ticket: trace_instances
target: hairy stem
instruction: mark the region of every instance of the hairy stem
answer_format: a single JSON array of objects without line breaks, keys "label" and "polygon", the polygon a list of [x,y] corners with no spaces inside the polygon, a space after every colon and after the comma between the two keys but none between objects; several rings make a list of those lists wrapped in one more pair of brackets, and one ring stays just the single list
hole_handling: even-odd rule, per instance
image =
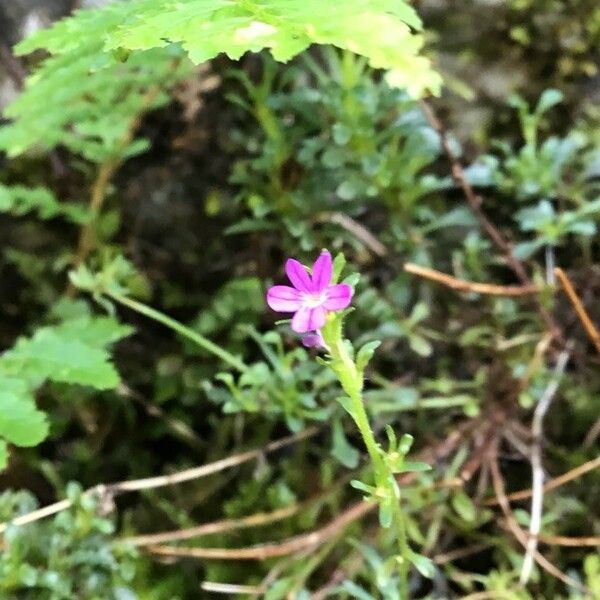
[{"label": "hairy stem", "polygon": [[[376,486],[383,489],[393,497],[397,498],[397,491],[394,482],[394,474],[383,458],[369,421],[362,395],[364,380],[363,374],[358,368],[351,356],[341,334],[341,327],[337,327],[332,331],[323,331],[323,335],[330,348],[330,356],[340,365],[335,369],[344,390],[350,399],[351,414],[358,428],[371,460],[373,467]],[[396,535],[396,539],[401,560],[399,566],[400,586],[400,597],[404,600],[408,600],[408,578],[411,552],[408,541],[405,518],[399,498],[393,502],[392,522]]]}]

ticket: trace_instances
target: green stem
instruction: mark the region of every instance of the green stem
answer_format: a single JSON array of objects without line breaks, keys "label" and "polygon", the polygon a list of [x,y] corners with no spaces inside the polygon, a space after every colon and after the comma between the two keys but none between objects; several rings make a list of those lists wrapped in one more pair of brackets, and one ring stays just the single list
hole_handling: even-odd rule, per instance
[{"label": "green stem", "polygon": [[353,415],[357,426],[360,432],[370,457],[377,476],[383,474],[384,468],[384,464],[364,406],[362,395],[363,379],[356,366],[349,354],[343,340],[338,339],[334,346],[334,351],[332,355],[339,359],[342,363],[347,376],[346,381],[342,381],[342,386],[348,395],[351,401]]},{"label": "green stem", "polygon": [[196,344],[208,352],[218,357],[226,363],[237,370],[243,372],[247,370],[248,366],[239,359],[200,334],[185,326],[178,321],[136,300],[110,292],[105,293],[115,301],[123,305],[168,327]]},{"label": "green stem", "polygon": [[408,600],[409,596],[408,584],[410,547],[408,541],[406,522],[399,498],[394,504],[394,513],[393,511],[394,524],[397,535],[397,541],[400,555],[402,560],[399,566],[399,586],[400,598]]},{"label": "green stem", "polygon": [[[350,399],[353,417],[365,444],[373,465],[376,485],[387,488],[392,495],[396,497],[396,489],[392,482],[394,475],[389,466],[384,460],[370,424],[362,396],[364,377],[351,357],[341,335],[341,328],[337,328],[333,331],[322,330],[333,360],[341,362],[341,368],[336,369],[341,384]],[[402,560],[399,565],[399,591],[401,600],[408,600],[408,580],[411,551],[409,547],[405,517],[401,506],[400,497],[393,504],[393,523],[396,534],[399,554]],[[328,333],[332,334],[330,339]]]}]

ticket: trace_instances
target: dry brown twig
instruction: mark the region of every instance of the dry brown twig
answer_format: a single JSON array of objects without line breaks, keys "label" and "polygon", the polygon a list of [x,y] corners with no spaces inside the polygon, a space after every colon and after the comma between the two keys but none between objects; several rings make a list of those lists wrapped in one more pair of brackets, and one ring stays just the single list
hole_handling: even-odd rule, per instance
[{"label": "dry brown twig", "polygon": [[269,512],[256,513],[248,516],[235,519],[227,519],[203,524],[194,527],[125,538],[121,541],[136,546],[145,546],[161,544],[168,542],[178,541],[245,528],[257,527],[283,520],[323,500],[348,483],[356,474],[352,472],[339,480],[332,486],[304,501]]},{"label": "dry brown twig", "polygon": [[[351,523],[360,519],[376,508],[377,504],[373,502],[362,501],[352,506],[320,529],[279,542],[261,544],[256,546],[240,548],[185,548],[167,545],[149,546],[144,549],[149,553],[155,555],[176,558],[238,560],[265,560],[270,558],[281,557],[313,549],[328,541],[339,533]],[[449,455],[460,442],[465,432],[476,425],[478,419],[459,424],[445,439],[424,450],[420,455],[420,459],[429,462],[442,459]],[[403,485],[407,485],[416,479],[417,473],[409,473],[399,476],[398,481]]]},{"label": "dry brown twig", "polygon": [[[426,118],[431,126],[439,134],[442,147],[451,165],[451,173],[456,184],[461,188],[472,211],[484,231],[494,244],[502,253],[507,263],[524,286],[531,286],[532,282],[527,274],[523,263],[514,256],[511,245],[489,219],[482,208],[482,198],[477,194],[466,178],[462,164],[455,154],[449,141],[446,130],[432,109],[425,101],[421,100],[420,103]],[[538,297],[535,297],[538,312],[546,324],[549,331],[557,338],[561,337],[560,330],[551,315],[539,301]]]},{"label": "dry brown twig", "polygon": [[538,537],[539,542],[546,545],[550,545],[570,547],[589,547],[600,546],[600,536],[571,537],[567,536],[546,535],[540,534]]},{"label": "dry brown twig", "polygon": [[565,292],[572,304],[587,333],[599,354],[600,352],[600,334],[589,316],[567,274],[563,269],[557,267],[554,269],[554,273],[559,280]]},{"label": "dry brown twig", "polygon": [[524,285],[532,285],[522,263],[514,257],[511,247],[499,231],[487,217],[482,208],[482,198],[477,195],[465,176],[464,170],[449,141],[446,130],[432,109],[425,101],[420,101],[421,106],[426,118],[433,129],[438,133],[443,149],[451,165],[453,179],[462,190],[473,213],[488,236],[497,247],[504,255],[507,262]]},{"label": "dry brown twig", "polygon": [[331,222],[339,225],[360,241],[376,255],[380,257],[386,256],[388,251],[384,244],[379,241],[369,230],[360,223],[351,217],[343,213],[339,212],[331,213],[327,212],[318,214],[316,218],[317,222]]},{"label": "dry brown twig", "polygon": [[[263,448],[254,449],[213,462],[167,475],[98,485],[85,491],[85,496],[97,496],[102,503],[112,504],[114,496],[129,492],[140,491],[174,485],[208,476],[216,473],[242,464],[261,457],[265,454],[270,453],[315,435],[320,430],[316,427],[312,427],[301,432],[270,443]],[[31,523],[70,508],[73,503],[69,500],[63,500],[20,516],[8,522],[0,523],[0,534],[4,532],[9,525],[20,526]]]},{"label": "dry brown twig", "polygon": [[267,513],[258,513],[237,519],[228,519],[207,523],[197,526],[188,528],[137,536],[123,539],[123,543],[139,547],[163,544],[167,542],[180,541],[208,535],[230,531],[243,528],[256,527],[283,520],[299,512],[303,505],[298,503]]},{"label": "dry brown twig", "polygon": [[[587,473],[600,467],[600,457],[598,457],[570,470],[562,475],[552,479],[546,483],[543,487],[545,493],[556,489],[569,482],[578,478]],[[506,499],[510,502],[514,502],[527,499],[531,497],[532,493],[532,489],[527,489],[507,494]],[[498,505],[498,498],[495,496],[486,500],[483,504],[485,506],[494,506]]]},{"label": "dry brown twig", "polygon": [[[90,218],[81,229],[73,265],[75,269],[84,263],[94,246],[95,227],[107,194],[110,183],[122,163],[122,159],[108,159],[100,165],[91,189],[89,206]],[[140,126],[144,113],[144,108],[131,121],[117,144],[122,148],[128,147]],[[149,89],[144,98],[143,106],[149,109],[160,92],[160,88],[154,87]],[[67,289],[67,295],[72,296],[75,292],[75,286],[70,282]]]},{"label": "dry brown twig", "polygon": [[163,545],[149,546],[144,549],[152,555],[182,558],[235,560],[256,560],[260,561],[278,557],[288,556],[302,551],[316,548],[332,538],[345,528],[349,524],[361,518],[375,508],[376,503],[363,501],[354,505],[325,526],[317,530],[290,538],[281,542],[267,543],[249,547],[239,548],[189,548]]},{"label": "dry brown twig", "polygon": [[[522,530],[515,518],[506,495],[504,481],[501,474],[498,462],[498,449],[496,444],[490,457],[490,470],[492,477],[493,486],[498,503],[505,517],[508,530],[512,533],[519,543],[525,548],[527,548],[528,540],[528,536],[526,532]],[[575,580],[564,573],[536,550],[533,553],[533,557],[539,566],[550,574],[564,583],[584,593],[588,592],[587,588]]]},{"label": "dry brown twig", "polygon": [[584,439],[583,444],[584,448],[588,448],[592,447],[600,436],[600,417],[593,425],[587,433]]},{"label": "dry brown twig", "polygon": [[458,548],[445,553],[435,555],[432,559],[435,564],[442,565],[479,553],[488,549],[494,545],[492,542],[481,542],[470,546]]},{"label": "dry brown twig", "polygon": [[255,597],[264,594],[267,590],[261,586],[253,586],[232,584],[228,584],[205,581],[201,585],[202,590],[218,594],[237,595],[249,595]]},{"label": "dry brown twig", "polygon": [[542,450],[543,420],[558,390],[560,379],[564,372],[570,357],[571,349],[568,348],[560,353],[550,382],[537,404],[534,412],[531,429],[531,434],[533,441],[530,458],[532,473],[532,494],[530,515],[529,536],[526,546],[526,554],[522,566],[520,576],[520,584],[525,585],[529,579],[533,567],[534,557],[537,550],[537,542],[541,527],[544,491],[544,473],[542,461]]},{"label": "dry brown twig", "polygon": [[465,281],[436,270],[411,263],[404,263],[404,271],[437,282],[456,291],[478,293],[476,294],[503,296],[522,296],[535,294],[539,293],[540,287],[533,285],[522,285],[508,286]]}]

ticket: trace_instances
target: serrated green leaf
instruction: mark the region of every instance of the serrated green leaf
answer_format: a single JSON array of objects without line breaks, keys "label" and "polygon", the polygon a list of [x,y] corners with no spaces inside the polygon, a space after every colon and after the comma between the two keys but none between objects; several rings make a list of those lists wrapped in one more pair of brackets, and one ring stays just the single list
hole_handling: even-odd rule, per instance
[{"label": "serrated green leaf", "polygon": [[192,71],[183,50],[196,65],[224,53],[236,60],[245,53],[269,49],[276,60],[285,62],[315,44],[328,44],[365,56],[372,68],[387,69],[389,84],[407,89],[412,95],[423,95],[426,91],[439,92],[441,80],[428,59],[420,55],[424,38],[414,30],[420,30],[421,22],[413,8],[404,0],[347,0],[341,4],[312,0],[267,0],[233,3],[228,0],[131,0],[127,2],[114,2],[98,9],[80,10],[45,30],[39,31],[16,46],[16,52],[23,54],[42,49],[50,54],[27,79],[24,92],[6,109],[5,114],[12,122],[0,128],[0,148],[15,156],[38,144],[48,148],[62,145],[90,160],[98,162],[116,158],[122,159],[146,149],[146,141],[128,139],[131,126],[140,114],[168,102],[166,91]]},{"label": "serrated green leaf", "polygon": [[74,223],[81,224],[88,220],[87,210],[82,206],[75,204],[63,202],[59,202],[51,191],[44,187],[29,188],[18,185],[10,186],[0,185],[0,212],[6,212],[18,216],[34,212],[42,219],[50,219],[61,216],[66,218]]},{"label": "serrated green leaf", "polygon": [[0,377],[0,436],[10,442],[20,446],[34,446],[41,442],[48,434],[48,425],[45,414],[36,408],[34,399],[26,384],[22,380],[4,377]]},{"label": "serrated green leaf", "polygon": [[120,380],[118,374],[111,362],[106,346],[131,333],[132,328],[120,324],[111,317],[97,317],[85,316],[65,321],[59,325],[38,329],[31,338],[20,338],[12,349],[0,356],[0,373],[23,380],[33,389],[48,379],[57,382],[86,385],[99,389],[108,389],[116,387]]},{"label": "serrated green leaf", "polygon": [[[29,338],[19,338],[13,348],[0,355],[0,445],[6,440],[19,446],[33,446],[41,442],[49,432],[45,414],[36,408],[33,391],[47,380],[64,383],[86,385],[99,389],[115,388],[120,382],[119,376],[111,362],[107,346],[130,333],[132,329],[119,323],[111,317],[94,317],[82,313],[81,307],[76,307],[75,314],[81,315],[55,326],[40,328]],[[6,450],[5,446],[0,446],[0,454]]]},{"label": "serrated green leaf", "polygon": [[124,158],[143,149],[139,141],[131,142],[128,133],[139,114],[166,103],[169,97],[161,90],[166,90],[189,74],[191,66],[187,60],[173,61],[177,54],[175,48],[158,48],[145,52],[131,53],[123,63],[104,49],[106,35],[134,14],[137,2],[116,2],[101,9],[79,11],[71,17],[61,20],[48,29],[39,31],[17,45],[16,51],[22,55],[42,48],[50,54],[27,79],[25,89],[4,113],[12,122],[0,128],[0,148],[14,157],[37,145],[50,149],[60,144],[89,160],[101,162],[111,158]]},{"label": "serrated green leaf", "polygon": [[134,330],[131,326],[119,323],[114,317],[103,317],[84,316],[67,320],[53,328],[60,336],[74,339],[94,347],[103,347],[114,343],[121,339],[130,335]]},{"label": "serrated green leaf", "polygon": [[93,386],[98,389],[110,389],[116,387],[120,380],[107,352],[103,349],[93,347],[81,341],[63,335],[53,328],[46,328],[37,331],[32,338],[19,340],[13,349],[3,355],[0,359],[0,369],[24,379],[34,386],[40,385],[46,379],[58,382]]},{"label": "serrated green leaf", "polygon": [[227,0],[188,0],[184,2],[173,0],[139,0],[128,3],[127,16],[116,29],[107,29],[107,47],[140,50],[163,47],[170,43],[181,44],[194,63],[201,63],[223,52],[235,60],[248,51],[257,51],[268,48],[277,60],[286,61],[313,44],[331,44],[366,56],[374,68],[396,69],[396,78],[403,76],[413,87],[416,81],[439,86],[439,78],[435,76],[428,61],[418,55],[423,42],[413,31],[421,28],[421,22],[413,8],[403,0],[348,0],[340,5],[314,0],[262,0],[258,2],[233,4]]}]

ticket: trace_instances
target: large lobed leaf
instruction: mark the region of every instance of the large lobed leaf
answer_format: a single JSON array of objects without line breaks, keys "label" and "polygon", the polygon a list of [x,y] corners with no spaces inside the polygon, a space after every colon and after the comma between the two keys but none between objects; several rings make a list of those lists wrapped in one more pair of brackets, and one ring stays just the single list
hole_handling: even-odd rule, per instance
[{"label": "large lobed leaf", "polygon": [[47,436],[48,428],[45,414],[36,408],[34,399],[25,381],[15,378],[0,376],[0,436],[12,443],[21,446],[33,446],[42,441]]},{"label": "large lobed leaf", "polygon": [[77,224],[85,223],[88,217],[86,210],[77,204],[63,202],[59,202],[52,192],[46,188],[42,187],[29,188],[19,185],[7,186],[0,184],[0,212],[7,212],[19,216],[35,211],[41,219],[50,219],[61,216]]},{"label": "large lobed leaf", "polygon": [[325,2],[321,0],[244,0],[234,3],[227,0],[138,0],[127,21],[121,23],[115,32],[108,35],[107,47],[145,50],[173,43],[181,44],[195,63],[203,62],[223,52],[235,60],[248,51],[258,51],[268,47],[276,60],[285,62],[313,44],[330,44],[365,56],[373,67],[391,70],[390,82],[407,88],[418,96],[429,90],[438,93],[441,81],[426,58],[419,56],[423,43],[422,37],[412,31],[421,29],[421,22],[414,9],[402,0],[346,0],[342,2]]},{"label": "large lobed leaf", "polygon": [[6,461],[6,441],[21,446],[32,446],[41,442],[47,435],[48,427],[45,414],[36,408],[33,394],[35,390],[47,380],[62,383],[84,385],[102,390],[114,388],[119,384],[120,380],[106,347],[132,332],[131,328],[120,324],[113,317],[95,317],[87,315],[68,320],[58,325],[40,328],[29,338],[19,338],[13,348],[0,355],[0,469]]},{"label": "large lobed leaf", "polygon": [[20,154],[38,144],[47,149],[62,145],[92,161],[102,161],[121,158],[137,153],[146,147],[141,143],[133,144],[128,140],[128,132],[140,114],[164,104],[169,98],[165,91],[189,74],[189,62],[175,59],[182,53],[175,48],[160,48],[146,52],[137,52],[121,60],[104,50],[107,35],[126,19],[135,2],[117,2],[102,9],[78,11],[76,16],[62,20],[49,29],[39,31],[16,47],[17,52],[26,53],[42,48],[50,53],[27,79],[24,92],[6,109],[5,116],[13,121],[0,129],[0,148],[12,156]]},{"label": "large lobed leaf", "polygon": [[202,63],[223,52],[235,60],[247,52],[268,49],[278,61],[287,61],[313,44],[330,44],[365,56],[373,67],[387,70],[389,83],[405,88],[414,95],[439,91],[441,81],[428,59],[420,55],[424,39],[416,32],[422,24],[415,12],[404,0],[345,0],[341,2],[314,0],[131,0],[114,2],[100,9],[79,11],[48,29],[38,32],[18,45],[17,52],[23,54],[42,49],[51,53],[27,80],[25,90],[5,111],[12,123],[0,129],[0,148],[13,157],[38,144],[48,149],[60,144],[94,162],[126,157],[145,149],[143,144],[122,144],[131,125],[140,114],[167,101],[166,90],[189,74],[189,62],[181,58],[182,48],[194,63]]}]

